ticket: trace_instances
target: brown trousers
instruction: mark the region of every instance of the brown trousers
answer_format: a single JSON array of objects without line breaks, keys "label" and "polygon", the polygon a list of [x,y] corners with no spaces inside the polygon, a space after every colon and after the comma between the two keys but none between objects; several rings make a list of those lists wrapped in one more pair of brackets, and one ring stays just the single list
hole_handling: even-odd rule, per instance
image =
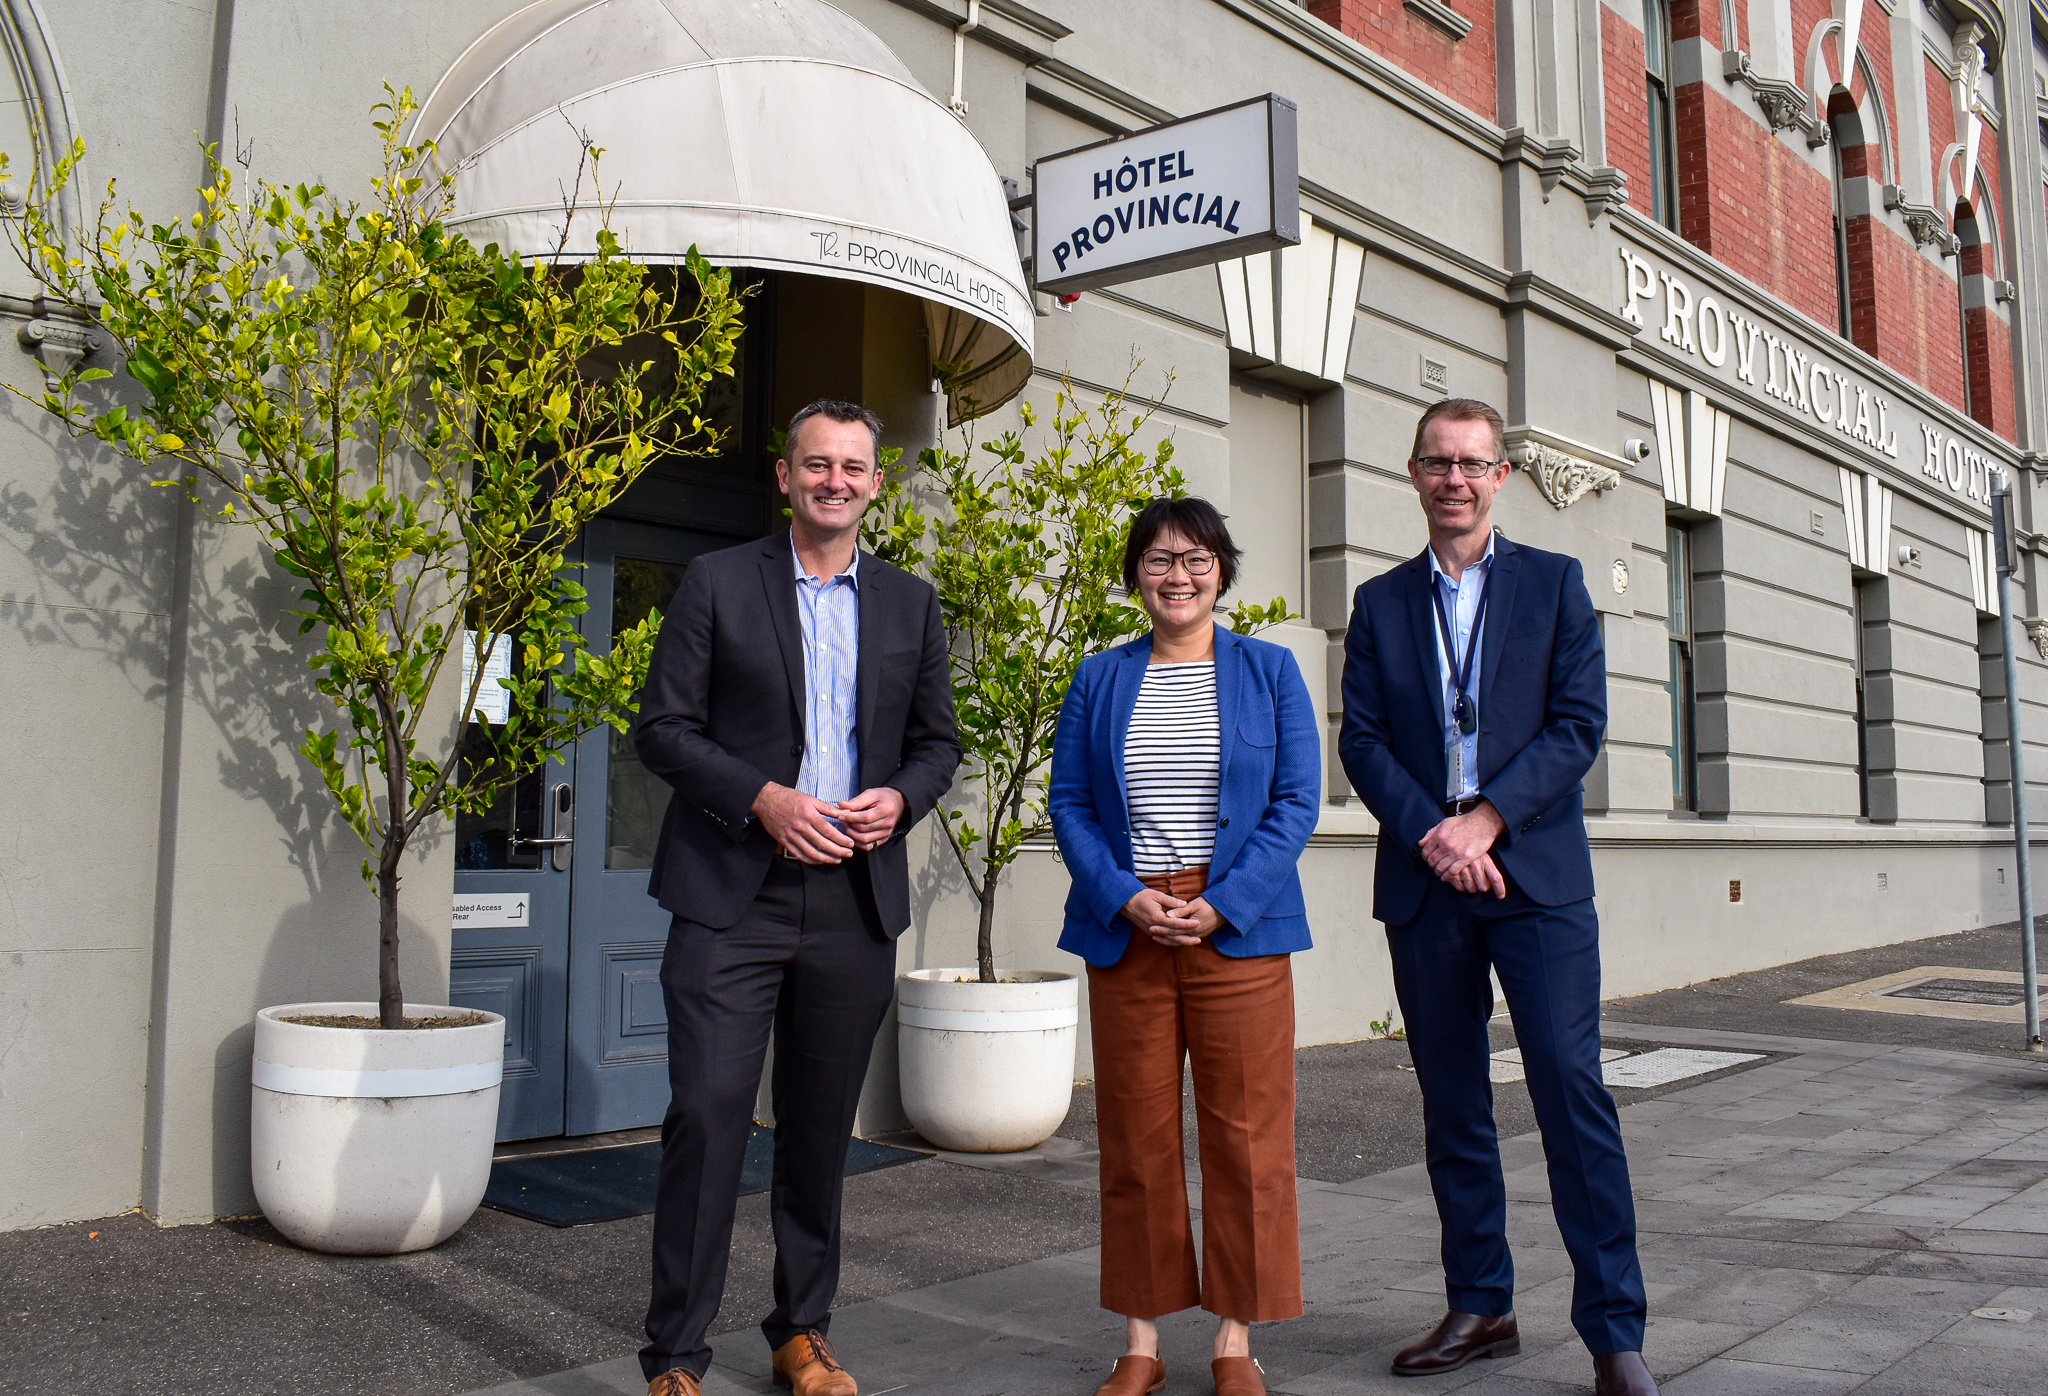
[{"label": "brown trousers", "polygon": [[[1194,1306],[1243,1322],[1287,1319],[1303,1313],[1295,1175],[1294,1011],[1290,955],[1227,958],[1209,943],[1169,949],[1137,931],[1116,966],[1088,969],[1101,1170],[1102,1307],[1128,1317],[1153,1318]],[[1203,1231],[1199,1289],[1183,1159],[1181,1075],[1184,1056],[1191,1066],[1199,1132]]]}]

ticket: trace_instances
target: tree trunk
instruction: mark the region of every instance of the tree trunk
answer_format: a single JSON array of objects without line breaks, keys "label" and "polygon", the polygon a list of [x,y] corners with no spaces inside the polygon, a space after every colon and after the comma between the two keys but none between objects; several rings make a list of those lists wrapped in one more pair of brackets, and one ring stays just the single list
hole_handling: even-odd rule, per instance
[{"label": "tree trunk", "polygon": [[392,846],[388,841],[377,875],[380,939],[379,962],[379,1013],[381,1029],[397,1030],[404,1028],[403,999],[399,966],[398,912],[400,880],[399,866],[404,846]]},{"label": "tree trunk", "polygon": [[997,983],[993,960],[992,935],[999,876],[993,871],[989,871],[979,898],[978,964],[980,983]]}]

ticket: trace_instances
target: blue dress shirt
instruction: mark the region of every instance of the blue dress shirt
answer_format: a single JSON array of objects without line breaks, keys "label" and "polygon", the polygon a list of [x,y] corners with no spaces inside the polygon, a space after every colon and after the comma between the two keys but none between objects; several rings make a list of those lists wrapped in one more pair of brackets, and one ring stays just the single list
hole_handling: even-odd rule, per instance
[{"label": "blue dress shirt", "polygon": [[[1437,624],[1432,606],[1432,628],[1439,660],[1441,712],[1445,742],[1447,801],[1474,797],[1478,792],[1478,730],[1458,737],[1454,714],[1460,663],[1468,651],[1476,651],[1482,642],[1484,619],[1475,626],[1478,603],[1494,559],[1493,537],[1490,533],[1486,553],[1454,582],[1443,570],[1432,547],[1428,551],[1432,583],[1440,594],[1459,648],[1457,655],[1446,654],[1441,624]],[[1482,657],[1473,653],[1469,691],[1475,704],[1482,685]]]},{"label": "blue dress shirt", "polygon": [[844,571],[826,580],[807,574],[791,540],[804,654],[806,711],[804,751],[797,783],[798,790],[831,804],[846,801],[859,793],[856,722],[859,609],[857,578],[859,548]]}]

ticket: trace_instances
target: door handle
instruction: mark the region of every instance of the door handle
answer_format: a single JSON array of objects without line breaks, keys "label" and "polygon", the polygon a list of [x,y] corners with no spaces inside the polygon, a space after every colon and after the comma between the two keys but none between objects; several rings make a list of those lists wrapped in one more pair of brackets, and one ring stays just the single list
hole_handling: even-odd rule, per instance
[{"label": "door handle", "polygon": [[514,834],[508,841],[509,848],[515,851],[521,847],[552,848],[551,866],[557,871],[567,871],[571,868],[574,839],[574,792],[571,783],[561,782],[552,787],[550,794],[552,836],[540,838],[523,838]]}]

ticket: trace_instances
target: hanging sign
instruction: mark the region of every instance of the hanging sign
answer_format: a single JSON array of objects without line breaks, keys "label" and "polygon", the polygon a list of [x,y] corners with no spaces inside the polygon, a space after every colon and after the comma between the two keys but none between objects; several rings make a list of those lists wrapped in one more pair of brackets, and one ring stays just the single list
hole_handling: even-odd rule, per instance
[{"label": "hanging sign", "polygon": [[1059,294],[1130,281],[1300,242],[1296,108],[1288,99],[1271,94],[1040,159],[1035,165],[1033,207],[1033,273],[1039,290]]}]

